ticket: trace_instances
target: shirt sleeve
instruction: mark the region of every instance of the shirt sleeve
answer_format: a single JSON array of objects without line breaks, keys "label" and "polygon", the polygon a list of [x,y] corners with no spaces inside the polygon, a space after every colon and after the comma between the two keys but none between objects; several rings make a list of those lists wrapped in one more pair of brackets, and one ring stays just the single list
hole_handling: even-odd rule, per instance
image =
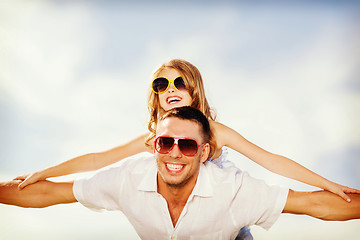
[{"label": "shirt sleeve", "polygon": [[88,178],[82,179],[78,179],[74,182],[73,189],[74,195],[77,200],[86,207],[95,210],[99,210],[103,209],[110,210],[121,210],[121,201],[119,201],[122,192],[122,188],[124,183],[121,178],[122,175],[124,175],[123,170],[119,167],[113,168],[104,170]]},{"label": "shirt sleeve", "polygon": [[271,186],[266,184],[263,180],[259,180],[251,177],[245,172],[241,174],[240,186],[237,190],[237,193],[232,206],[234,216],[235,224],[239,225],[257,225],[267,230],[274,224],[281,214],[286,202],[289,190],[290,189],[277,186]]}]

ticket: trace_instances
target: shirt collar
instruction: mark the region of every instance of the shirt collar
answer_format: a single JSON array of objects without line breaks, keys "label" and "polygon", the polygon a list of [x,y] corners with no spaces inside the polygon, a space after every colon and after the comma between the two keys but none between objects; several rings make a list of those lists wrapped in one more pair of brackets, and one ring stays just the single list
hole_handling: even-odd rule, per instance
[{"label": "shirt collar", "polygon": [[[211,179],[209,175],[209,173],[205,165],[204,164],[200,164],[200,168],[197,181],[195,187],[194,187],[192,195],[196,196],[205,197],[212,197],[213,195],[213,188],[211,184]],[[156,161],[154,161],[150,166],[144,173],[143,177],[139,184],[137,189],[141,191],[144,191],[157,192],[157,172]]]},{"label": "shirt collar", "polygon": [[156,162],[154,158],[153,161],[151,165],[149,166],[147,170],[144,170],[144,174],[137,189],[141,191],[150,191],[156,192],[157,190],[157,171]]},{"label": "shirt collar", "polygon": [[211,183],[211,179],[209,175],[208,169],[207,169],[205,164],[200,164],[200,168],[198,176],[197,182],[194,188],[193,193],[194,196],[207,197],[212,197],[213,195],[213,188]]}]

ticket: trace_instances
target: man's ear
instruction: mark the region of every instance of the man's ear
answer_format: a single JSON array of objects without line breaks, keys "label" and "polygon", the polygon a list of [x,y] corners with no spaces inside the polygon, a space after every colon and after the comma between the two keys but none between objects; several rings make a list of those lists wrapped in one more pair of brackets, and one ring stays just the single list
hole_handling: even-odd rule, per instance
[{"label": "man's ear", "polygon": [[207,158],[208,159],[210,152],[210,145],[209,143],[205,143],[202,148],[201,156],[200,161],[202,163],[206,162]]}]

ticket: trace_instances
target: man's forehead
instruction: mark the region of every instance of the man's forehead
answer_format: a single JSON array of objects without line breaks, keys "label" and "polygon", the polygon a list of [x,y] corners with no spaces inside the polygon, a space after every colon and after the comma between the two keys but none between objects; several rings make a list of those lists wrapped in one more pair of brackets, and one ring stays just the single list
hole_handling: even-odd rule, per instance
[{"label": "man's forehead", "polygon": [[195,122],[190,120],[181,119],[174,117],[169,117],[167,118],[159,121],[157,125],[156,135],[159,136],[163,136],[165,135],[181,137],[194,138],[198,138],[200,137],[201,129],[198,123]]}]

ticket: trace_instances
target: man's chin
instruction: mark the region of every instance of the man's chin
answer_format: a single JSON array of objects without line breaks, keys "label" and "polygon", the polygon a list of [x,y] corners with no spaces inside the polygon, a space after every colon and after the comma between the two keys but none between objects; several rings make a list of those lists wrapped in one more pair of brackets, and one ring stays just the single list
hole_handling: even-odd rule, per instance
[{"label": "man's chin", "polygon": [[161,177],[164,183],[169,186],[175,188],[179,188],[184,186],[188,181],[187,181],[183,179],[179,176],[165,176],[161,175]]}]

